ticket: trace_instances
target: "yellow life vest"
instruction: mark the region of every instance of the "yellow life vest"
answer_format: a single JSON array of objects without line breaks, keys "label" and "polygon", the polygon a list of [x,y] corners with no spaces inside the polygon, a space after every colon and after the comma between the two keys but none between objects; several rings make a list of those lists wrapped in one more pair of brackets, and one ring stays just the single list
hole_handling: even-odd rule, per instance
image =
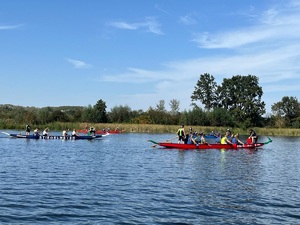
[{"label": "yellow life vest", "polygon": [[226,136],[221,139],[221,144],[227,144],[226,139],[227,139]]}]

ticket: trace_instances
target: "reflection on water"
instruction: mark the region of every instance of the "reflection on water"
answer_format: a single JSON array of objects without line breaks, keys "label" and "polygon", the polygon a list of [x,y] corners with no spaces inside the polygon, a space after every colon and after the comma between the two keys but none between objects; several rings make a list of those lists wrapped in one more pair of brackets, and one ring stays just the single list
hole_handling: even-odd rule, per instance
[{"label": "reflection on water", "polygon": [[177,223],[182,224],[297,224],[300,219],[300,194],[299,190],[300,180],[299,176],[300,164],[299,138],[273,137],[273,142],[259,149],[225,150],[168,150],[158,147],[152,149],[149,139],[160,141],[168,139],[170,135],[138,134],[120,134],[108,136],[100,140],[64,140],[29,140],[0,138],[0,199],[0,222],[4,224],[14,223],[35,224],[47,223],[62,224],[169,224]]}]

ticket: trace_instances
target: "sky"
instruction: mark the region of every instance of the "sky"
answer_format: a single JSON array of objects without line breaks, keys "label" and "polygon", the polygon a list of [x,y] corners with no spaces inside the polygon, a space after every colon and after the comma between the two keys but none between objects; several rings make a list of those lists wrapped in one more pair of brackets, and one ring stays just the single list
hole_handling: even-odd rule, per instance
[{"label": "sky", "polygon": [[191,96],[201,74],[208,73],[214,76],[218,85],[222,84],[223,79],[238,75],[256,75],[263,90],[262,100],[266,103],[266,112],[271,114],[271,106],[286,96],[292,96],[300,100],[300,1],[296,0],[149,0],[100,0],[28,0],[24,1],[14,0],[0,0],[0,104],[41,107],[50,106],[82,106],[95,105],[101,98],[106,104],[108,113],[115,106],[128,106],[133,110],[146,110],[150,107],[155,108],[160,100],[164,100],[166,109],[170,110],[170,100],[177,99],[180,103],[180,111],[191,109]]}]

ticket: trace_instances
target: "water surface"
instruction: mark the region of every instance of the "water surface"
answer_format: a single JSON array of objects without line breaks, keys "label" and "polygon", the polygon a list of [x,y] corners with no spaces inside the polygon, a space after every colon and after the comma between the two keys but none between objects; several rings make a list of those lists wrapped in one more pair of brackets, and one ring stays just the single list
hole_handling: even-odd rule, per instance
[{"label": "water surface", "polygon": [[[2,134],[0,140],[0,224],[167,224],[300,224],[300,147],[300,138],[290,137],[271,137],[274,142],[255,150],[166,150],[158,147],[154,148],[147,140],[165,141],[173,136],[169,134],[140,134],[131,133],[110,135],[99,140],[29,140],[8,138]],[[261,142],[267,141],[267,137],[260,137]]]}]

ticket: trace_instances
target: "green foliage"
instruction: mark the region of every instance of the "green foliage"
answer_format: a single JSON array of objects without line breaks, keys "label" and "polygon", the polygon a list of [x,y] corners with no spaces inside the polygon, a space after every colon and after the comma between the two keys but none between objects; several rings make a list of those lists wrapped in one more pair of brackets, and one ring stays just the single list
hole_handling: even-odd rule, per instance
[{"label": "green foliage", "polygon": [[278,119],[283,118],[285,121],[285,125],[283,126],[288,126],[297,127],[298,121],[298,119],[297,119],[300,115],[300,103],[299,103],[297,98],[296,97],[292,97],[284,96],[281,101],[278,102],[273,104],[271,107],[272,111]]},{"label": "green foliage", "polygon": [[171,99],[169,104],[171,109],[170,113],[172,113],[170,114],[174,116],[180,113],[179,112],[180,107],[179,109],[180,103],[180,101],[175,99]]},{"label": "green foliage", "polygon": [[215,81],[215,79],[211,74],[206,73],[202,75],[201,74],[192,96],[191,95],[192,101],[199,100],[205,107],[205,109],[209,110],[217,108],[223,108],[230,113],[236,123],[243,126],[257,126],[261,125],[261,118],[265,111],[265,103],[261,99],[263,93],[262,88],[258,84],[258,77],[251,75],[245,76],[237,75],[230,78],[224,78],[222,84],[223,85],[218,86]]},{"label": "green foliage", "polygon": [[210,124],[207,113],[203,111],[200,107],[195,106],[192,110],[186,111],[182,114],[186,117],[182,120],[185,121],[185,124],[188,124],[193,126],[198,125],[202,126],[206,126],[210,125]]},{"label": "green foliage", "polygon": [[100,101],[99,99],[95,105],[94,104],[93,111],[94,115],[93,118],[95,120],[91,122],[100,123],[106,123],[108,120],[106,110],[106,104],[101,98]]},{"label": "green foliage", "polygon": [[188,111],[179,112],[179,101],[175,99],[170,100],[170,111],[165,110],[165,100],[160,100],[155,108],[149,107],[148,111],[138,110],[132,111],[130,107],[121,105],[113,107],[110,112],[106,113],[106,104],[101,98],[94,106],[90,105],[85,107],[81,106],[75,106],[45,107],[41,108],[16,106],[8,104],[0,105],[0,129],[18,129],[23,130],[26,124],[39,127],[49,126],[50,129],[55,129],[59,130],[67,128],[78,128],[78,123],[106,123],[139,124],[178,125],[182,123],[192,126],[197,126],[232,127],[246,129],[249,127],[277,127],[282,128],[287,127],[300,128],[300,105],[296,97],[290,97],[284,96],[282,100],[272,105],[272,110],[274,115],[269,115],[265,118],[261,117],[265,112],[265,104],[261,99],[263,93],[261,88],[258,84],[258,78],[252,75],[244,76],[237,75],[227,79],[224,79],[222,85],[217,86],[212,75],[208,74],[203,74],[198,81],[192,96],[192,101],[199,100],[206,107],[203,109],[195,104],[194,107]]},{"label": "green foliage", "polygon": [[204,73],[206,74],[201,74],[199,79],[196,84],[195,89],[191,97],[192,101],[200,100],[201,102],[205,107],[205,109],[209,110],[215,106],[216,106],[217,100],[217,87],[218,87],[214,77],[208,73]]},{"label": "green foliage", "polygon": [[233,127],[235,126],[233,120],[232,116],[231,115],[228,111],[223,108],[215,108],[210,112],[208,113],[208,117],[210,122],[210,126],[220,126]]},{"label": "green foliage", "polygon": [[109,114],[108,113],[109,121],[111,121],[117,123],[126,123],[130,122],[130,121],[132,117],[132,111],[130,107],[126,105],[125,106],[119,105],[121,106],[116,106],[112,108]]},{"label": "green foliage", "polygon": [[231,113],[234,119],[238,123],[243,123],[247,126],[256,126],[260,125],[261,116],[265,113],[265,103],[261,99],[263,93],[262,89],[258,84],[258,77],[252,75],[244,76],[237,75],[232,77],[231,79],[224,79],[222,85],[220,89],[220,101],[223,107]]}]

